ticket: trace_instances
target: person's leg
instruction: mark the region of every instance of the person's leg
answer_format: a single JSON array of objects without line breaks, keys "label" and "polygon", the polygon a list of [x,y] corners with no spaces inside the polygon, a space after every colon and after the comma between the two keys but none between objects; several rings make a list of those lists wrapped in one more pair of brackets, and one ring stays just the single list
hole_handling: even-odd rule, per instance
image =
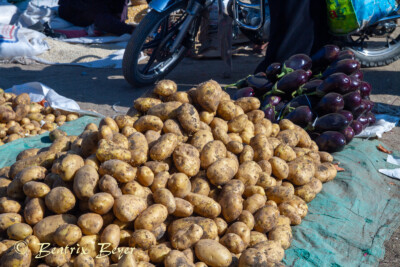
[{"label": "person's leg", "polygon": [[124,22],[117,16],[113,14],[109,13],[99,13],[98,15],[97,13],[95,18],[94,23],[97,29],[106,32],[111,33],[117,35],[122,35],[126,33],[131,34],[135,28],[131,25],[129,25]]},{"label": "person's leg", "polygon": [[88,16],[86,11],[85,10],[85,9],[78,8],[68,2],[66,3],[60,4],[60,5],[58,9],[58,13],[61,18],[77,26],[84,27],[86,27],[92,24],[94,20],[94,17]]}]

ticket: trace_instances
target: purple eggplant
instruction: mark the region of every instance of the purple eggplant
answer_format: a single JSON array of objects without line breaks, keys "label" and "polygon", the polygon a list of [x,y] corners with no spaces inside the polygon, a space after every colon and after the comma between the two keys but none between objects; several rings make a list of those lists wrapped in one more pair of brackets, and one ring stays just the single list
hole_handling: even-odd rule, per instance
[{"label": "purple eggplant", "polygon": [[250,97],[255,95],[254,89],[251,87],[247,87],[237,90],[233,97],[234,100],[238,99],[242,97]]},{"label": "purple eggplant", "polygon": [[345,136],[346,140],[346,144],[349,144],[351,142],[355,135],[355,133],[352,127],[348,126],[350,127],[348,127],[344,130],[341,133]]},{"label": "purple eggplant", "polygon": [[305,71],[301,69],[300,70],[296,70],[283,76],[274,86],[272,90],[266,94],[273,94],[271,95],[280,94],[285,94],[290,95],[299,88],[299,87],[307,82],[308,78],[306,71]]},{"label": "purple eggplant", "polygon": [[312,75],[313,74],[311,70],[307,70],[306,72],[308,79],[310,79]]},{"label": "purple eggplant", "polygon": [[254,90],[258,91],[261,90],[266,89],[271,82],[268,80],[266,76],[261,74],[262,73],[257,73],[259,74],[249,76],[247,79],[247,83],[250,88],[251,86]]},{"label": "purple eggplant", "polygon": [[361,85],[361,82],[357,77],[353,76],[349,76],[350,80],[350,86],[348,91],[342,91],[339,93],[345,94],[349,92],[355,91],[359,89]]},{"label": "purple eggplant", "polygon": [[275,110],[273,106],[272,107],[268,107],[263,110],[265,115],[265,118],[271,121],[272,122],[276,121],[275,120]]},{"label": "purple eggplant", "polygon": [[362,115],[356,120],[362,124],[364,130],[369,124],[369,121],[367,116],[363,115]]},{"label": "purple eggplant", "polygon": [[350,79],[346,74],[342,73],[334,73],[325,79],[317,88],[317,94],[322,95],[326,94],[330,92],[337,92],[341,91],[346,90],[350,87]]},{"label": "purple eggplant", "polygon": [[355,135],[357,135],[361,133],[363,129],[363,126],[359,121],[355,120],[350,124],[350,126],[354,131]]},{"label": "purple eggplant", "polygon": [[266,107],[267,105],[274,106],[278,105],[281,100],[281,97],[277,96],[273,96],[269,95],[265,97],[262,102],[262,107]]},{"label": "purple eggplant", "polygon": [[341,133],[336,131],[327,131],[323,133],[318,137],[317,137],[315,141],[321,151],[326,151],[331,153],[340,151],[344,148],[346,144],[346,140],[345,136]]},{"label": "purple eggplant", "polygon": [[313,109],[318,103],[320,100],[321,99],[317,96],[313,95],[300,95],[291,100],[290,103],[290,107],[295,108],[299,107],[300,106],[308,106]]},{"label": "purple eggplant", "polygon": [[308,106],[302,106],[298,107],[285,116],[285,118],[290,120],[291,121],[295,124],[299,125],[299,126],[304,128],[305,127],[312,122],[313,118],[313,114],[311,110]]},{"label": "purple eggplant", "polygon": [[358,91],[354,91],[346,94],[343,96],[344,102],[344,108],[348,110],[353,110],[361,105],[362,100],[361,97],[360,93]]},{"label": "purple eggplant", "polygon": [[347,75],[350,75],[356,71],[360,69],[360,62],[356,60],[349,59],[346,59],[339,61],[334,64],[331,65],[324,71],[323,76],[325,78],[335,73],[339,73],[339,72],[343,73]]},{"label": "purple eggplant", "polygon": [[318,133],[311,131],[307,131],[307,132],[312,140],[314,140],[320,136],[320,133]]},{"label": "purple eggplant", "polygon": [[340,50],[341,49],[337,46],[333,45],[325,45],[313,55],[311,57],[313,64],[313,69],[322,69],[326,68],[329,64],[336,60],[339,54]]},{"label": "purple eggplant", "polygon": [[277,74],[278,76],[281,72],[282,65],[281,64],[281,63],[273,63],[269,65],[266,70],[266,75],[269,81],[270,80],[272,82],[276,82],[278,79]]},{"label": "purple eggplant", "polygon": [[359,106],[352,109],[350,109],[353,114],[354,119],[358,119],[359,117],[367,112],[367,104],[363,101],[361,101],[361,104]]},{"label": "purple eggplant", "polygon": [[376,119],[375,115],[371,112],[369,112],[366,114],[367,120],[368,118],[369,125],[371,125],[375,124],[376,120]]},{"label": "purple eggplant", "polygon": [[356,71],[350,75],[357,78],[361,81],[362,81],[364,76],[362,71],[360,70],[358,70]]},{"label": "purple eggplant", "polygon": [[368,100],[363,100],[361,101],[365,104],[366,108],[366,113],[370,112],[372,110],[373,106],[373,102]]},{"label": "purple eggplant", "polygon": [[323,80],[317,79],[309,81],[302,86],[301,87],[299,93],[299,95],[312,93],[316,91],[317,87],[321,85],[323,82]]},{"label": "purple eggplant", "polygon": [[308,70],[310,69],[312,65],[312,61],[310,57],[305,54],[296,54],[292,56],[284,62],[284,66],[285,68],[289,68],[293,70],[300,70],[298,69]]},{"label": "purple eggplant", "polygon": [[321,99],[318,104],[317,103],[316,109],[319,115],[323,115],[331,113],[335,113],[344,108],[344,101],[343,96],[337,93],[329,93],[322,97]]},{"label": "purple eggplant", "polygon": [[346,117],[348,121],[352,122],[353,120],[353,114],[349,111],[345,110],[341,110],[336,113],[338,113]]},{"label": "purple eggplant", "polygon": [[352,59],[352,60],[356,59],[354,52],[353,52],[350,50],[344,50],[340,51],[336,60],[337,61],[343,60],[346,59]]},{"label": "purple eggplant", "polygon": [[314,126],[314,130],[317,132],[334,131],[342,131],[347,127],[349,126],[350,122],[345,116],[337,113],[332,113],[323,116],[317,119]]},{"label": "purple eggplant", "polygon": [[360,93],[362,97],[367,96],[369,96],[371,94],[372,88],[370,84],[364,81],[362,81],[359,88]]}]

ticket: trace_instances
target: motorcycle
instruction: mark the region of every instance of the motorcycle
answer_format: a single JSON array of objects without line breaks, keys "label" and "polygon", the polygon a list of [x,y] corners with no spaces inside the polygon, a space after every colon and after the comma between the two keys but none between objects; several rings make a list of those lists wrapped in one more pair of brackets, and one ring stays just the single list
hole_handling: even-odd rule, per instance
[{"label": "motorcycle", "polygon": [[[162,79],[174,69],[194,45],[204,13],[216,0],[154,0],[149,3],[149,11],[134,31],[124,53],[122,66],[125,79],[134,87],[140,87],[152,84]],[[371,67],[388,65],[400,58],[400,30],[397,30],[398,26],[397,21],[400,17],[398,10],[393,14],[385,17],[366,27],[342,36],[335,37],[335,44],[342,48],[353,51],[363,67]],[[235,26],[251,41],[255,43],[261,43],[267,39],[269,22],[265,15],[267,3],[262,0],[251,0],[247,3],[240,0],[233,0],[226,5],[222,1],[218,0],[219,8],[223,13],[222,17],[230,17],[230,20],[225,19],[225,23],[233,20]],[[230,34],[237,32],[230,30]]]}]

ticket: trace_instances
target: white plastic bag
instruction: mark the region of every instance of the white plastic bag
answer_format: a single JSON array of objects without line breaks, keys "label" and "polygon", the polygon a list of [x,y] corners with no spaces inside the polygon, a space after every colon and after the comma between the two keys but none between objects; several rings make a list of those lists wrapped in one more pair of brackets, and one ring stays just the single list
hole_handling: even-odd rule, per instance
[{"label": "white plastic bag", "polygon": [[31,30],[26,28],[22,28],[14,25],[0,24],[0,59],[11,59],[15,57],[32,56],[38,55],[49,49],[49,47],[46,41],[44,41],[45,35],[36,31]]},{"label": "white plastic bag", "polygon": [[0,23],[5,24],[13,24],[16,20],[18,16],[18,9],[15,5],[7,4],[0,3]]}]

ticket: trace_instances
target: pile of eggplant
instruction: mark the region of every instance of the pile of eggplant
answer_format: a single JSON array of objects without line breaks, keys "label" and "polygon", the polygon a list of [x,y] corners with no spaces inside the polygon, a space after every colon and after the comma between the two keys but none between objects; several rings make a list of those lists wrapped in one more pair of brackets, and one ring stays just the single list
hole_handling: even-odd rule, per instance
[{"label": "pile of eggplant", "polygon": [[371,85],[363,80],[363,74],[353,52],[346,50],[341,51],[336,45],[326,45],[314,55],[310,57],[304,54],[294,55],[283,63],[273,63],[263,72],[249,76],[232,85],[238,89],[233,97],[238,98],[246,96],[255,96],[261,99],[261,108],[265,113],[265,117],[276,123],[285,118],[306,129],[322,151],[334,152],[342,150],[346,144],[350,143],[354,136],[358,134],[369,125],[375,124],[375,117],[372,111],[374,103],[370,101]]}]

